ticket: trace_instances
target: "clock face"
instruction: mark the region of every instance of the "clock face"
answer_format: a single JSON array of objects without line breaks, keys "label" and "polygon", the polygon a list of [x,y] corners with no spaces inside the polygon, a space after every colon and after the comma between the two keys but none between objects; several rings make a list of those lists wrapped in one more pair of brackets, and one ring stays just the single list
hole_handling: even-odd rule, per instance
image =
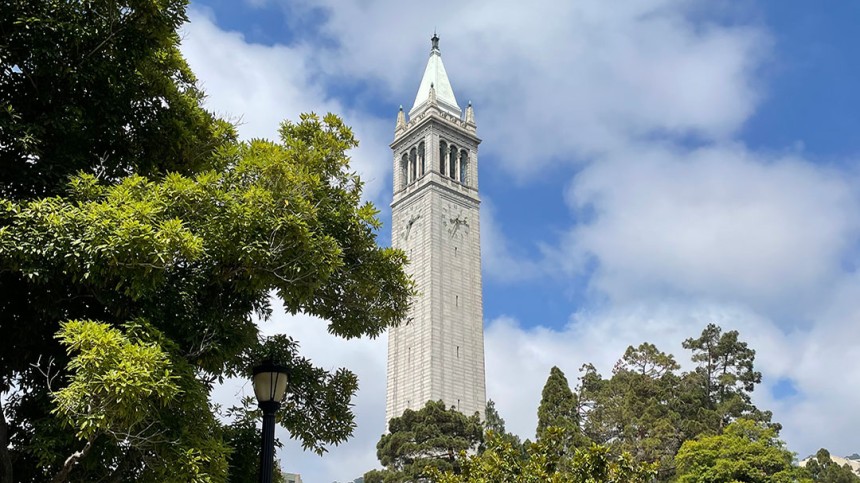
[{"label": "clock face", "polygon": [[443,210],[442,221],[447,231],[452,238],[457,238],[462,239],[468,236],[470,228],[469,222],[470,222],[466,212],[460,207],[450,204]]},{"label": "clock face", "polygon": [[422,218],[422,214],[419,207],[415,206],[407,210],[400,228],[400,232],[399,233],[402,240],[408,241],[411,233],[412,233]]}]

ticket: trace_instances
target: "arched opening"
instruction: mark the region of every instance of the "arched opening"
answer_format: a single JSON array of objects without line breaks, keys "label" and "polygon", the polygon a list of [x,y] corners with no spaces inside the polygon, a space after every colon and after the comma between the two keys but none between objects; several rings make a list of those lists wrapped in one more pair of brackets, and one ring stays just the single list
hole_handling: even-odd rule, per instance
[{"label": "arched opening", "polygon": [[461,150],[460,155],[460,166],[459,179],[461,183],[466,184],[466,179],[468,171],[469,156],[466,150]]},{"label": "arched opening", "polygon": [[410,152],[409,161],[410,180],[410,184],[415,182],[417,178],[417,152],[416,148],[412,148]]},{"label": "arched opening", "polygon": [[423,176],[425,172],[425,147],[424,142],[419,142],[418,148],[419,176]]},{"label": "arched opening", "polygon": [[405,188],[408,183],[408,179],[407,177],[408,173],[407,169],[408,165],[408,157],[407,153],[403,153],[401,160],[400,166],[401,178],[400,189]]},{"label": "arched opening", "polygon": [[457,158],[458,148],[452,144],[450,148],[449,165],[449,169],[448,173],[451,179],[457,179]]},{"label": "arched opening", "polygon": [[440,160],[439,171],[444,177],[446,173],[446,167],[447,153],[448,155],[447,149],[447,145],[444,141],[440,141]]}]

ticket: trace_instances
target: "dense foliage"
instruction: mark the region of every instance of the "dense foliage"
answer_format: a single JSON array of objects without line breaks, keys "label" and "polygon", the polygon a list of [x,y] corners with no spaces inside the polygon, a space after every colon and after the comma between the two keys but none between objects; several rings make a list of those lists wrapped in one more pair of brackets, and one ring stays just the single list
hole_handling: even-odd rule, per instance
[{"label": "dense foliage", "polygon": [[[500,440],[500,444],[505,444],[514,449],[522,451],[524,447],[518,435],[510,433],[506,430],[505,421],[501,416],[495,406],[495,402],[489,399],[486,404],[483,424],[485,432],[485,439],[488,439],[486,435],[492,434],[495,439]],[[486,448],[483,444],[478,450],[483,452]]]},{"label": "dense foliage", "polygon": [[350,401],[357,388],[357,378],[346,369],[322,370],[300,355],[298,342],[284,336],[260,340],[256,322],[270,316],[270,296],[275,295],[289,312],[311,314],[326,320],[331,334],[343,337],[376,336],[404,315],[412,291],[401,251],[379,248],[374,235],[379,226],[374,207],[361,202],[361,180],[350,170],[348,153],[358,142],[337,116],[304,115],[299,122],[282,124],[279,141],[236,142],[233,128],[201,107],[202,94],[178,49],[177,27],[186,21],[184,0],[115,0],[57,1],[11,0],[0,12],[0,270],[0,483],[39,481],[232,481],[243,462],[258,458],[245,442],[256,433],[254,406],[241,401],[229,411],[234,423],[225,427],[208,398],[213,385],[228,376],[248,377],[250,368],[264,357],[276,358],[292,367],[290,391],[278,421],[307,447],[319,452],[350,437],[354,426]]},{"label": "dense foliage", "polygon": [[19,199],[62,194],[68,177],[82,171],[113,181],[132,173],[149,176],[173,172],[189,174],[214,166],[211,152],[231,139],[232,128],[200,107],[203,96],[194,76],[179,51],[178,27],[187,21],[185,0],[6,0],[0,10],[0,164],[0,197]]},{"label": "dense foliage", "polygon": [[812,457],[806,463],[803,474],[808,478],[815,482],[828,483],[860,483],[860,477],[847,465],[840,465],[833,461],[828,450],[822,448]]},{"label": "dense foliage", "polygon": [[584,367],[579,390],[583,432],[594,442],[608,445],[616,450],[629,452],[638,461],[659,462],[660,480],[669,480],[674,472],[675,456],[683,442],[699,436],[720,434],[726,425],[738,418],[746,418],[770,424],[771,413],[757,409],[751,402],[750,395],[762,376],[753,368],[755,352],[740,340],[737,331],[723,332],[720,327],[710,323],[702,332],[700,337],[687,339],[683,346],[690,350],[694,369],[688,372],[679,372],[680,366],[671,354],[666,354],[650,343],[629,347],[614,367],[611,378],[605,379],[590,366]]},{"label": "dense foliage", "polygon": [[442,401],[428,401],[424,407],[416,411],[407,409],[401,417],[392,418],[389,424],[389,432],[383,435],[377,445],[377,455],[385,470],[372,470],[364,475],[365,483],[397,483],[414,481],[428,475],[428,468],[435,468],[441,471],[453,470],[460,452],[477,450],[483,439],[483,428],[478,413],[471,416],[465,416],[454,408],[446,408]]},{"label": "dense foliage", "polygon": [[[578,385],[572,389],[562,370],[553,366],[541,393],[535,442],[521,443],[518,437],[506,431],[505,424],[493,401],[487,401],[484,443],[476,452],[462,453],[449,469],[438,467],[430,472],[434,482],[597,482],[626,481],[712,483],[754,482],[769,483],[852,483],[860,480],[852,471],[833,462],[825,449],[803,467],[796,465],[795,456],[778,437],[780,425],[772,422],[770,413],[754,406],[750,395],[762,378],[754,367],[755,351],[742,341],[737,331],[725,331],[710,323],[697,338],[688,338],[682,345],[691,352],[691,371],[683,372],[675,357],[648,343],[628,347],[606,379],[590,363],[582,367]],[[434,430],[444,432],[446,428],[441,424]],[[367,481],[409,481],[401,479]]]},{"label": "dense foliage", "polygon": [[538,420],[536,432],[536,439],[541,440],[550,428],[559,428],[564,430],[567,446],[574,446],[580,434],[580,426],[577,399],[571,390],[567,379],[563,372],[557,367],[552,367],[548,378],[542,391],[542,395],[538,410]]},{"label": "dense foliage", "polygon": [[493,483],[500,482],[523,483],[597,483],[644,483],[652,481],[655,473],[654,465],[635,462],[627,453],[617,456],[611,454],[606,447],[595,445],[589,447],[572,449],[568,445],[569,437],[562,428],[548,427],[543,431],[543,437],[534,443],[525,443],[525,452],[489,431],[487,449],[483,453],[476,455],[461,454],[460,469],[443,473],[435,467],[432,472],[433,480],[439,483]]},{"label": "dense foliage", "polygon": [[731,423],[718,435],[706,435],[684,442],[676,456],[677,479],[678,483],[728,483],[739,481],[754,483],[788,483],[797,481],[800,469],[792,464],[794,455],[784,447],[784,443],[777,439],[775,430],[755,421],[740,419]]}]

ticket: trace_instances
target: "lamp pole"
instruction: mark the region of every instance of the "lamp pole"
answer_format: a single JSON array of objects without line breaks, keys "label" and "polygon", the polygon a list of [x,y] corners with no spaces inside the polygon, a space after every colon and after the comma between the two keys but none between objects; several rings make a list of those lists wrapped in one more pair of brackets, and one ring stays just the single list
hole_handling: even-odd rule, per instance
[{"label": "lamp pole", "polygon": [[261,449],[259,483],[271,483],[274,469],[274,443],[275,415],[280,406],[286,394],[288,379],[288,369],[267,359],[253,369],[253,385],[258,404],[263,413],[262,440]]},{"label": "lamp pole", "polygon": [[275,419],[275,412],[280,408],[280,402],[269,401],[267,402],[262,402],[258,405],[263,412],[262,438],[260,468],[260,483],[272,483],[274,464],[274,441]]}]

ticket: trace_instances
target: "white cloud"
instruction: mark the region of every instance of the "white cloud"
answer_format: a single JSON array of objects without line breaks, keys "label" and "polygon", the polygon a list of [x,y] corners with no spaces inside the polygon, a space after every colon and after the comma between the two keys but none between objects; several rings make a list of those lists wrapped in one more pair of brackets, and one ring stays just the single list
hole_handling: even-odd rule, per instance
[{"label": "white cloud", "polygon": [[331,0],[311,3],[327,7],[328,19],[320,28],[340,43],[336,49],[319,49],[320,69],[328,75],[372,79],[390,87],[391,103],[412,100],[428,50],[427,38],[435,28],[440,33],[444,58],[458,99],[475,101],[479,129],[486,137],[483,149],[517,174],[534,174],[555,161],[602,152],[627,144],[630,140],[661,136],[675,138],[692,135],[710,139],[723,139],[735,132],[753,111],[762,96],[757,89],[756,70],[771,48],[768,34],[756,25],[724,26],[698,21],[689,1],[670,0],[653,2],[588,0],[576,2],[458,2],[450,0],[419,4],[393,1],[346,3]]},{"label": "white cloud", "polygon": [[[563,328],[529,327],[534,324],[502,317],[486,327],[487,389],[512,429],[525,437],[533,436],[539,392],[552,365],[560,366],[574,385],[580,364],[593,361],[605,375],[627,345],[648,341],[686,361],[680,342],[712,321],[735,330],[754,348],[766,381],[754,396],[762,407],[773,408],[791,447],[804,453],[827,445],[837,454],[857,451],[855,430],[860,424],[852,403],[858,399],[860,346],[852,336],[860,329],[860,281],[858,277],[858,179],[854,173],[813,164],[794,154],[761,154],[732,141],[766,94],[756,75],[771,53],[771,35],[758,23],[709,23],[701,5],[687,0],[539,2],[402,2],[375,0],[356,2],[289,2],[289,9],[327,8],[321,34],[335,41],[336,47],[297,42],[287,46],[252,45],[238,33],[223,32],[207,12],[192,9],[182,48],[209,95],[209,106],[218,112],[244,117],[241,135],[273,137],[279,121],[307,110],[342,113],[364,144],[355,153],[357,168],[369,182],[368,197],[378,202],[388,200],[393,120],[354,109],[327,88],[350,79],[365,83],[380,102],[405,105],[414,98],[434,26],[442,38],[443,58],[459,101],[474,100],[483,158],[506,168],[513,182],[526,183],[557,165],[582,162],[565,195],[578,220],[545,258],[521,256],[534,250],[504,239],[504,215],[485,202],[482,232],[485,273],[494,280],[515,282],[546,274],[550,267],[561,267],[561,275],[589,276],[589,295]],[[289,443],[282,455],[286,469],[301,471],[309,482],[351,479],[376,465],[375,445],[384,424],[385,345],[383,340],[343,342],[327,334],[322,323],[279,315],[274,327],[298,338],[308,356],[327,367],[347,366],[360,373],[362,389],[355,403],[359,426],[355,439],[321,459]],[[782,378],[790,379],[801,393],[795,398],[774,401],[769,388]],[[544,251],[548,239],[530,241]]]},{"label": "white cloud", "polygon": [[717,146],[691,151],[644,147],[619,153],[586,167],[572,182],[567,193],[570,205],[578,211],[593,213],[593,219],[572,228],[563,245],[559,260],[575,271],[585,258],[594,257],[599,266],[592,280],[593,286],[617,300],[649,294],[683,294],[744,302],[776,312],[780,309],[805,310],[795,317],[809,317],[826,306],[826,295],[844,277],[842,265],[860,238],[860,191],[856,180],[845,173],[814,165],[792,156],[762,158],[738,146]]},{"label": "white cloud", "polygon": [[[860,352],[860,343],[852,335],[860,331],[860,283],[855,269],[860,261],[860,181],[851,169],[813,164],[793,154],[763,155],[734,144],[715,144],[697,150],[651,144],[613,152],[580,170],[566,192],[569,205],[583,221],[571,227],[550,259],[571,275],[591,271],[588,290],[609,299],[593,312],[578,311],[567,329],[546,333],[520,329],[509,334],[512,341],[553,341],[543,348],[557,360],[565,360],[556,347],[563,346],[575,357],[598,348],[590,357],[620,356],[623,346],[648,340],[678,355],[677,344],[711,321],[739,331],[757,352],[757,365],[765,377],[754,399],[763,408],[772,409],[791,448],[805,455],[825,445],[836,454],[856,452],[854,429],[860,422],[854,409],[860,375],[855,362]],[[770,388],[785,377],[800,393],[788,399],[774,399]],[[654,313],[667,325],[662,332],[653,330]]]},{"label": "white cloud", "polygon": [[[576,384],[582,364],[593,363],[601,374],[607,376],[628,345],[651,342],[664,351],[674,354],[681,364],[690,367],[689,352],[680,347],[684,339],[697,336],[707,323],[716,323],[726,330],[738,330],[743,340],[756,350],[756,367],[764,373],[763,383],[753,394],[753,400],[760,407],[774,411],[774,419],[785,425],[782,435],[792,449],[804,456],[825,445],[835,454],[849,454],[857,451],[855,429],[860,423],[860,415],[855,410],[856,388],[860,382],[855,362],[860,354],[857,343],[846,336],[857,332],[860,327],[857,308],[851,323],[841,325],[830,320],[818,329],[786,333],[775,322],[744,307],[698,301],[670,301],[664,300],[627,304],[594,311],[581,311],[575,314],[567,326],[559,330],[542,327],[523,327],[518,321],[505,317],[489,322],[486,331],[487,377],[488,397],[494,400],[509,429],[524,438],[533,438],[542,387],[553,364],[563,370],[573,388]],[[795,399],[779,400],[773,396],[772,389],[783,377],[790,380],[802,391]]]},{"label": "white cloud", "polygon": [[381,120],[370,114],[346,109],[341,102],[330,97],[314,78],[316,53],[307,46],[301,45],[288,47],[283,45],[266,46],[247,42],[241,33],[224,31],[219,28],[211,11],[191,8],[189,15],[191,21],[182,28],[182,51],[207,94],[206,107],[228,119],[240,120],[239,133],[243,139],[259,138],[276,139],[278,127],[283,120],[298,121],[299,113],[314,112],[320,115],[330,112],[340,115],[352,127],[361,145],[351,153],[353,158],[352,167],[358,171],[365,183],[365,198],[379,203],[388,187],[386,180],[390,178],[391,156],[387,143],[393,136],[393,120]]}]

